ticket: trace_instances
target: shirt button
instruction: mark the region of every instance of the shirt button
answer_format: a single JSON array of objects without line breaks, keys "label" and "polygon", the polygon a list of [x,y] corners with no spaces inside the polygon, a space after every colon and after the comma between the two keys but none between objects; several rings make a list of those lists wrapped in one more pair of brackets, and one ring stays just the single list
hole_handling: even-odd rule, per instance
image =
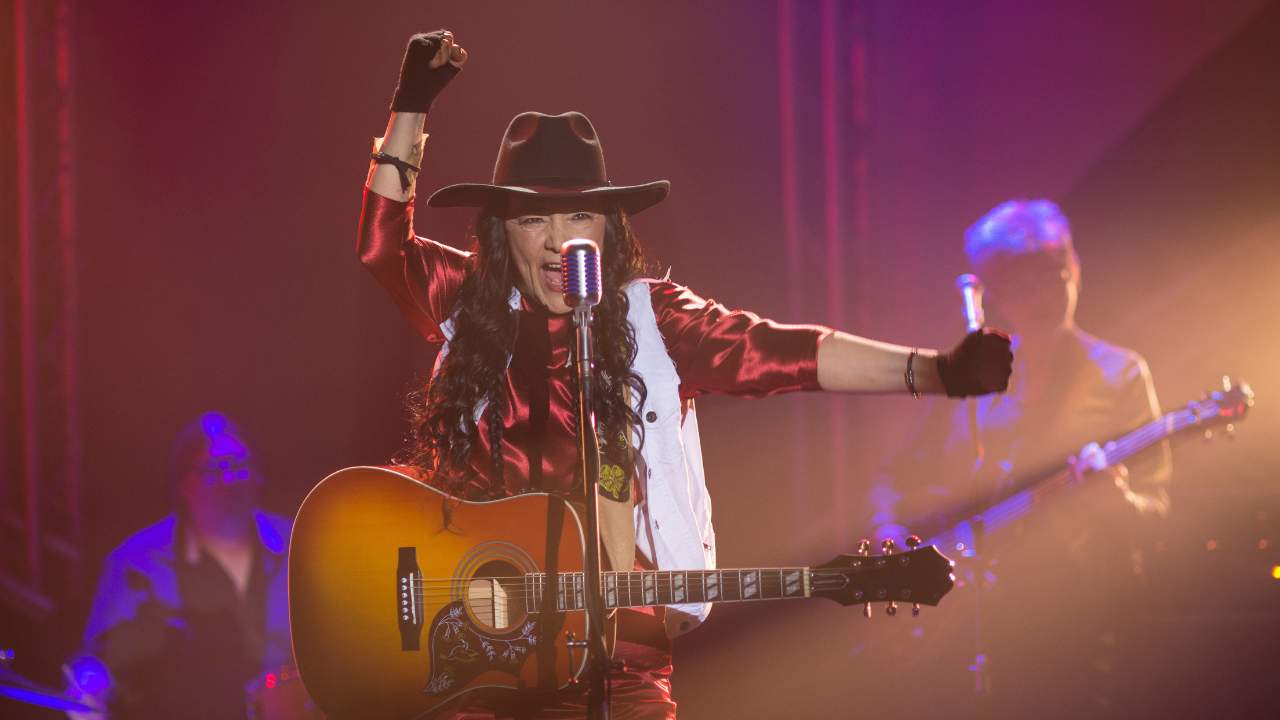
[{"label": "shirt button", "polygon": [[646,413],[645,418],[647,422],[652,423],[656,422],[658,416],[655,411],[650,410]]}]

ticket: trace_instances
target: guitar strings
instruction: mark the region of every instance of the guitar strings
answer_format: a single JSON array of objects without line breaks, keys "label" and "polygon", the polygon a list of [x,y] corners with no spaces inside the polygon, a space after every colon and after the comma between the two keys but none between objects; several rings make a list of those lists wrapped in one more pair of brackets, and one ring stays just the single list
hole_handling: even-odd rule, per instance
[{"label": "guitar strings", "polygon": [[[427,585],[439,586],[446,585],[451,586],[471,582],[490,582],[497,581],[505,587],[501,581],[513,581],[511,585],[519,585],[511,589],[516,590],[529,584],[526,580],[526,576],[475,576],[473,577],[431,578],[421,579],[415,583],[414,591],[420,591]],[[837,570],[813,570],[810,574],[810,580],[845,579],[847,571]],[[561,586],[571,586],[582,585],[576,578],[582,578],[581,573],[562,577]],[[729,575],[718,579],[719,584],[752,584],[748,581]],[[636,582],[621,582],[616,586],[623,588],[635,584],[643,585],[643,581],[636,577]],[[781,584],[781,578],[771,578],[757,584]],[[546,582],[538,582],[537,587],[546,587]],[[695,583],[686,582],[686,587]]]},{"label": "guitar strings", "polygon": [[[526,600],[531,596],[548,596],[546,584],[528,587],[523,583],[524,576],[496,576],[491,577],[457,578],[429,578],[435,587],[415,587],[413,591],[416,599],[462,598],[465,585],[473,581],[516,580],[521,581],[519,585],[504,587],[503,593],[510,600]],[[810,590],[841,590],[847,584],[848,578],[842,570],[812,570],[810,576]],[[626,595],[628,602],[638,594],[642,597],[647,593],[653,593],[654,597],[672,596],[675,591],[674,587],[655,584],[646,588],[641,584],[622,584],[605,590],[619,597]],[[751,584],[732,576],[720,579],[718,593],[720,600],[749,599],[741,597],[744,589]],[[758,588],[761,596],[768,594],[780,599],[788,596],[785,583],[775,580],[760,583]],[[567,581],[560,583],[556,594],[571,594],[575,598],[582,593],[584,586],[580,583]],[[703,598],[690,597],[689,602],[706,602],[707,586],[690,583],[683,588],[687,594],[692,595],[696,592]],[[492,598],[469,601],[473,605],[486,602],[491,604],[496,601]],[[724,598],[728,594],[738,595],[738,598]],[[770,599],[762,597],[755,599]]]},{"label": "guitar strings", "polygon": [[[692,584],[681,588],[668,585],[645,587],[639,584],[629,586],[623,585],[605,588],[605,593],[627,598],[641,597],[648,593],[671,598],[676,592],[683,591],[687,597],[704,596],[709,589],[699,584]],[[551,593],[581,595],[586,589],[581,583],[561,584],[559,590],[549,590],[544,586],[530,588],[520,587],[505,587],[501,593],[509,598],[524,599],[530,596],[545,596]],[[421,599],[464,596],[469,591],[464,582],[455,585],[426,588],[415,588],[413,592],[415,599]],[[754,586],[760,596],[780,597],[797,596],[803,591],[801,586],[788,587],[780,583],[773,582]],[[847,586],[847,578],[838,573],[828,577],[817,577],[810,582],[810,590],[837,590]],[[719,587],[718,595],[740,595],[754,587],[749,583],[732,581],[710,586],[710,590],[715,591]],[[481,587],[480,592],[487,592]]]},{"label": "guitar strings", "polygon": [[[546,577],[546,573],[532,573],[524,575],[504,576],[464,576],[417,578],[415,582],[419,586],[426,584],[448,584],[469,581],[514,581],[524,585],[527,578],[536,576],[542,578]],[[643,575],[651,575],[655,573],[671,573],[670,577],[678,577],[687,572],[687,577],[698,577],[698,574],[721,574],[723,579],[737,581],[738,569],[726,569],[725,570],[655,571],[645,571]],[[840,569],[822,568],[810,568],[809,572],[811,577],[845,577],[848,572],[857,568]],[[770,568],[763,572],[756,570],[741,570],[742,573],[755,572],[762,578],[767,578],[772,581],[778,579],[773,575],[780,569]],[[616,576],[621,580],[628,577],[639,580],[642,572],[637,571],[633,573],[626,573]],[[561,573],[560,578],[579,578],[584,576],[581,572]],[[779,570],[801,572],[805,568],[782,568]],[[869,556],[875,558],[894,556]],[[607,571],[604,577],[612,577]],[[667,581],[665,576],[662,581]]]},{"label": "guitar strings", "polygon": [[1183,409],[1171,412],[1115,441],[1109,450],[1104,446],[1108,464],[1115,464],[1123,461],[1174,434],[1221,415],[1221,410],[1212,401],[1203,403],[1194,403],[1195,409]]}]

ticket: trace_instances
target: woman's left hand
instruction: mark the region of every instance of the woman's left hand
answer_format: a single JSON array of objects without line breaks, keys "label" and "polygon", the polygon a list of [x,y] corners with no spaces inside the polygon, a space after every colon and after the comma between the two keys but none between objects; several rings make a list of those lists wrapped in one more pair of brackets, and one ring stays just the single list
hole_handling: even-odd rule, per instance
[{"label": "woman's left hand", "polygon": [[968,334],[955,349],[937,358],[938,373],[944,390],[949,397],[965,397],[1006,391],[1012,370],[1012,354],[1010,337],[998,330],[984,328]]}]

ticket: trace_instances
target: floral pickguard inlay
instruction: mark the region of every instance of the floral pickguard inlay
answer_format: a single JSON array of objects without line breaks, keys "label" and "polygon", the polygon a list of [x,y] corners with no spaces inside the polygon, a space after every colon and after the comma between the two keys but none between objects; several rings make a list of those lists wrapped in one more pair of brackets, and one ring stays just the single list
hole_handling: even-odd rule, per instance
[{"label": "floral pickguard inlay", "polygon": [[502,671],[518,677],[522,665],[537,642],[536,622],[528,619],[511,634],[501,637],[488,636],[474,627],[467,616],[463,603],[458,601],[443,607],[433,621],[429,638],[429,649],[432,661],[432,674],[424,692],[440,693],[459,689],[481,673],[492,670]]}]

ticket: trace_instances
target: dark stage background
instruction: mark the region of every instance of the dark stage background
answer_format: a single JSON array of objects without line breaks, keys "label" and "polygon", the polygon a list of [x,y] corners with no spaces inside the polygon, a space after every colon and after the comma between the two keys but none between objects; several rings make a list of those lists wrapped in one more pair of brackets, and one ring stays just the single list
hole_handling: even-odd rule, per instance
[{"label": "dark stage background", "polygon": [[[1147,617],[1164,644],[1153,650],[1149,693],[1174,708],[1234,708],[1240,716],[1272,716],[1280,614],[1278,483],[1280,254],[1279,5],[1257,0],[1094,3],[1042,2],[503,2],[421,3],[64,3],[68,33],[74,230],[65,237],[73,251],[74,345],[19,333],[22,303],[49,304],[20,269],[14,178],[21,170],[21,102],[5,112],[5,249],[3,425],[4,597],[17,598],[34,561],[45,567],[33,586],[51,603],[5,602],[0,646],[17,648],[17,669],[53,683],[58,662],[73,651],[102,556],[131,532],[166,513],[162,474],[171,433],[204,409],[223,409],[256,439],[268,471],[270,508],[291,513],[312,484],[339,466],[385,462],[402,437],[401,393],[433,359],[354,257],[354,235],[371,137],[381,134],[406,35],[449,26],[472,58],[432,111],[422,188],[488,177],[501,131],[519,110],[585,111],[600,132],[614,181],[672,180],[673,197],[635,222],[657,266],[705,295],[784,321],[820,322],[906,345],[949,346],[962,335],[953,277],[964,270],[961,233],[974,219],[1008,196],[1055,197],[1072,219],[1083,266],[1082,327],[1146,355],[1166,409],[1187,401],[1228,373],[1250,379],[1260,401],[1232,443],[1181,445],[1175,455],[1174,515],[1160,528],[1166,550]],[[709,397],[698,404],[723,566],[817,563],[850,549],[869,528],[865,482],[923,405],[906,399],[802,396],[753,401]],[[893,712],[905,692],[948,707],[911,665],[912,622],[814,602],[800,607],[719,607],[704,628],[678,641],[675,686],[684,718],[802,717]],[[31,517],[61,511],[78,502],[69,552],[24,552]],[[469,214],[425,209],[416,217],[419,234],[461,245]],[[24,361],[71,367],[74,392],[29,393]],[[13,87],[21,56],[47,39],[37,34],[5,51],[7,97],[39,105],[41,87]],[[37,431],[43,453],[73,442],[78,462],[35,474],[23,460]],[[5,22],[35,13],[46,3],[7,1]],[[24,511],[32,484],[58,488]],[[42,425],[57,406],[69,420],[52,432]],[[26,155],[37,176],[49,155]],[[945,601],[929,622],[947,621]]]}]

